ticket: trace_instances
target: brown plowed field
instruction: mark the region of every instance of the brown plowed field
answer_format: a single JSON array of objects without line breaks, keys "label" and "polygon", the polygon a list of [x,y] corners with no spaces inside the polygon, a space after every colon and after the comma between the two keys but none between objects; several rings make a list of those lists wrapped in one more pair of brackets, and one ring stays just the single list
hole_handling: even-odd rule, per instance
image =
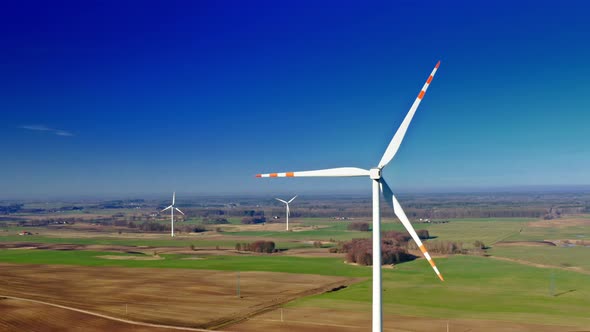
[{"label": "brown plowed field", "polygon": [[[355,281],[349,278],[262,272],[240,272],[240,286],[241,298],[236,297],[237,283],[237,272],[173,269],[163,269],[37,265],[1,264],[0,266],[0,295],[13,296],[43,301],[131,320],[158,324],[204,328],[219,326],[268,310],[299,297],[323,292],[342,285],[347,285]],[[22,324],[28,323],[26,317]],[[0,314],[0,322],[4,321]]]},{"label": "brown plowed field", "polygon": [[115,321],[65,309],[50,306],[42,304],[4,298],[0,298],[0,331],[11,332],[11,331],[46,332],[78,331],[95,332],[111,331],[122,332],[170,332],[170,329],[143,326]]},{"label": "brown plowed field", "polygon": [[529,227],[533,227],[556,228],[561,228],[579,226],[590,226],[590,219],[586,217],[563,217],[565,218],[560,218],[549,220],[545,220],[530,222],[528,224]]}]

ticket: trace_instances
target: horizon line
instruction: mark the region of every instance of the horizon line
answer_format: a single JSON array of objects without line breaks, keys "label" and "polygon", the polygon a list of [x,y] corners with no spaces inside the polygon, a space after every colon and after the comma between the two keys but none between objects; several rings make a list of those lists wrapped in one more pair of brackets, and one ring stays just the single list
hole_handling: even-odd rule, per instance
[{"label": "horizon line", "polygon": [[[419,194],[423,195],[460,194],[495,194],[504,193],[508,194],[545,193],[578,193],[587,191],[590,192],[590,184],[578,184],[576,185],[527,185],[482,187],[478,186],[470,187],[425,188],[401,188],[395,192],[401,195],[412,195]],[[15,195],[11,198],[0,194],[0,201],[39,200],[80,199],[84,200],[89,199],[129,199],[146,197],[153,198],[170,195],[168,191],[151,191],[149,192],[107,193],[101,193],[91,194],[87,193],[69,194],[47,194]],[[254,197],[296,194],[298,195],[321,196],[331,195],[338,196],[353,196],[366,195],[371,190],[367,190],[353,189],[355,190],[341,191],[303,190],[298,190],[288,191],[284,190],[257,192],[213,192],[209,193],[190,191],[175,191],[186,197],[205,197],[209,198],[214,197]]]}]

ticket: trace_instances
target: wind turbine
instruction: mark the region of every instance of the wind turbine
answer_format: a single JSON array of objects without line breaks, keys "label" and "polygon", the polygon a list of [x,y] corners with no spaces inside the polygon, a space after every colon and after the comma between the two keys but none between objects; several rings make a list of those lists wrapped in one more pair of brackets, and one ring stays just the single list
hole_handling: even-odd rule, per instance
[{"label": "wind turbine", "polygon": [[285,204],[286,206],[286,229],[288,232],[289,228],[289,220],[290,212],[289,205],[297,196],[296,194],[291,200],[287,201],[278,198],[274,198],[277,200]]},{"label": "wind turbine", "polygon": [[183,215],[185,215],[181,210],[175,207],[175,191],[173,194],[172,204],[159,212],[163,212],[169,209],[171,210],[171,237],[174,237],[174,210],[176,210],[182,214]]},{"label": "wind turbine", "polygon": [[372,292],[372,332],[382,332],[382,309],[381,256],[380,205],[380,192],[384,194],[385,199],[392,207],[396,216],[398,217],[436,273],[440,280],[445,281],[431,257],[409,221],[401,206],[382,175],[382,170],[394,157],[399,148],[411,121],[432,80],[440,65],[440,60],[436,65],[388,146],[377,167],[368,170],[352,167],[347,167],[307,171],[261,174],[255,176],[260,178],[291,177],[349,177],[368,176],[372,181],[373,222],[372,265],[373,283]]}]

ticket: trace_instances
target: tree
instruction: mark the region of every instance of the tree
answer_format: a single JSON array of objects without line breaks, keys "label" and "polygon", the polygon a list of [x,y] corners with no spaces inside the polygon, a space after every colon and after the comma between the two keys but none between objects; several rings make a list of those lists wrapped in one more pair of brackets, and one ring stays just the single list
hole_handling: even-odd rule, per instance
[{"label": "tree", "polygon": [[[372,239],[354,239],[341,245],[341,252],[345,252],[347,262],[356,263],[360,265],[372,265]],[[417,257],[410,254],[401,246],[408,243],[401,243],[394,239],[388,239],[386,238],[382,240],[381,251],[381,256],[382,264],[396,264],[413,260]]]},{"label": "tree", "polygon": [[369,231],[370,229],[370,227],[368,223],[364,222],[353,222],[349,224],[348,224],[347,228],[348,230],[357,231]]},{"label": "tree", "polygon": [[477,249],[482,250],[487,249],[487,248],[483,242],[479,240],[476,240],[473,244],[474,248]]},{"label": "tree", "polygon": [[430,237],[428,230],[417,230],[416,232],[419,238],[423,240],[429,239]]},{"label": "tree", "polygon": [[251,217],[243,217],[241,223],[244,224],[257,224],[266,222],[266,218],[263,216],[255,216]]},{"label": "tree", "polygon": [[275,244],[273,241],[269,241],[259,240],[261,241],[256,241],[252,243],[236,243],[235,248],[238,251],[249,251],[261,253],[271,253],[275,252]]}]

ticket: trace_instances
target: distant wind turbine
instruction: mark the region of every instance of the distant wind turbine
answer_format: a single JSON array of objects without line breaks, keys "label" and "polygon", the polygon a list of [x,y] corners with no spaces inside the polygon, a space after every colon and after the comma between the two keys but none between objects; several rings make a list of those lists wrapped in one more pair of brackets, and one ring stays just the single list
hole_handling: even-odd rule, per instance
[{"label": "distant wind turbine", "polygon": [[[255,175],[262,178],[287,177],[347,177],[368,176],[372,181],[373,221],[372,269],[373,273],[372,318],[372,332],[382,332],[382,300],[381,265],[380,196],[380,192],[384,195],[386,200],[393,208],[395,214],[407,230],[442,282],[443,277],[412,226],[402,208],[382,175],[382,170],[394,157],[399,148],[414,115],[440,64],[440,60],[436,65],[388,146],[377,167],[368,170],[352,167],[347,167],[308,171],[262,174]],[[372,119],[377,121],[380,119],[374,118]]]},{"label": "distant wind turbine", "polygon": [[171,237],[174,237],[174,210],[176,210],[182,214],[183,215],[185,215],[181,210],[175,207],[175,191],[173,194],[172,204],[159,212],[163,212],[169,209],[171,210]]},{"label": "distant wind turbine", "polygon": [[287,201],[278,198],[274,198],[277,200],[285,204],[286,206],[286,229],[288,232],[289,228],[289,220],[290,212],[289,205],[297,196],[296,194],[291,200]]}]

